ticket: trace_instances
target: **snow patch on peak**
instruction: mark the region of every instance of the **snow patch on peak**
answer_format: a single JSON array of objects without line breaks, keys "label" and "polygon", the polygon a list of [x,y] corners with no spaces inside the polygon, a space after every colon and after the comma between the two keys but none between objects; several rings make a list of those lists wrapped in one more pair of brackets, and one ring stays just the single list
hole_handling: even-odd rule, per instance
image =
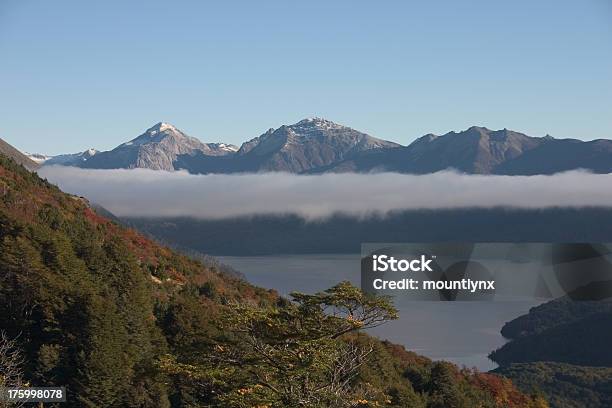
[{"label": "snow patch on peak", "polygon": [[178,129],[174,126],[168,123],[164,122],[159,122],[150,128],[146,130],[145,134],[146,134],[150,136],[154,136],[158,134],[159,133],[167,131],[178,132]]},{"label": "snow patch on peak", "polygon": [[168,123],[162,122],[160,122],[159,125],[159,131],[162,132],[166,130],[177,130],[174,126]]},{"label": "snow patch on peak", "polygon": [[164,122],[160,122],[149,128],[142,134],[136,138],[122,144],[117,147],[136,147],[153,142],[159,142],[167,136],[178,137],[183,138],[181,137],[186,136],[174,126],[168,123]]},{"label": "snow patch on peak", "polygon": [[238,147],[236,146],[223,143],[219,143],[218,146],[221,150],[229,151],[232,152],[236,152],[238,149]]},{"label": "snow patch on peak", "polygon": [[346,128],[345,126],[338,124],[334,122],[321,117],[314,117],[310,117],[302,120],[295,124],[290,127],[298,129],[303,129],[314,128],[322,130],[335,129],[341,129]]}]

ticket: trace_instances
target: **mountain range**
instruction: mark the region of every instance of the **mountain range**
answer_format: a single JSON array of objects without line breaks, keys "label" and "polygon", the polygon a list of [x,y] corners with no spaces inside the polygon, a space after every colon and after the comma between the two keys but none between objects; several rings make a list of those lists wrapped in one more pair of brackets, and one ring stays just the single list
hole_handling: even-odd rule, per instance
[{"label": "mountain range", "polygon": [[577,169],[585,169],[597,173],[608,173],[612,171],[612,140],[602,139],[587,142],[575,139],[556,139],[550,136],[534,137],[506,129],[494,131],[486,128],[473,126],[462,132],[450,132],[440,136],[429,134],[422,137],[405,147],[383,151],[372,151],[335,164],[320,171],[354,171],[358,172],[375,171],[391,171],[403,173],[424,174],[449,169],[453,169],[470,174],[488,174],[521,175],[550,174]]},{"label": "mountain range", "polygon": [[45,165],[61,165],[99,169],[144,168],[169,171],[184,170],[196,174],[280,171],[301,174],[314,174],[328,172],[377,172],[388,171],[413,174],[424,174],[450,169],[470,174],[488,174],[521,175],[548,174],[577,169],[583,169],[598,173],[612,173],[612,140],[604,139],[585,141],[574,139],[557,139],[550,136],[536,137],[506,129],[495,130],[474,126],[460,132],[450,132],[443,135],[426,134],[406,146],[376,138],[367,134],[322,118],[308,118],[291,125],[282,125],[244,143],[239,147],[224,143],[205,143],[184,133],[172,125],[161,122],[148,129],[141,135],[109,151],[99,152],[93,148],[81,153],[56,156],[30,155],[31,159]]}]

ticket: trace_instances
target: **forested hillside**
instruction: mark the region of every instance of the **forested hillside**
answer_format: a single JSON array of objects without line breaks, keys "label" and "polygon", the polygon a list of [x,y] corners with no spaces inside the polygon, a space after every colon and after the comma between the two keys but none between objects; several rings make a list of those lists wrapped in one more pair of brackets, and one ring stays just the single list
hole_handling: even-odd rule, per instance
[{"label": "forested hillside", "polygon": [[555,326],[537,333],[518,338],[506,344],[491,354],[492,359],[502,365],[514,363],[541,361],[550,361],[589,366],[603,366],[612,367],[612,354],[609,349],[612,342],[612,313],[606,312],[589,315],[582,319]]},{"label": "forested hillside", "polygon": [[501,331],[503,335],[512,340],[493,352],[490,357],[502,366],[494,371],[510,378],[525,392],[532,392],[538,390],[544,393],[553,408],[577,408],[581,407],[606,408],[612,406],[612,354],[609,349],[612,342],[612,304],[609,300],[595,301],[573,301],[567,296],[546,303],[530,310],[530,312],[506,324]]},{"label": "forested hillside", "polygon": [[395,317],[395,310],[386,299],[371,298],[345,283],[317,295],[296,294],[290,299],[280,298],[273,292],[261,289],[170,250],[96,213],[84,199],[66,194],[0,154],[0,330],[13,340],[24,359],[23,372],[26,382],[39,386],[67,386],[69,407],[247,407],[320,406],[475,407],[546,407],[545,401],[520,393],[509,380],[493,375],[461,370],[449,363],[432,362],[398,346],[360,334],[361,330]]}]

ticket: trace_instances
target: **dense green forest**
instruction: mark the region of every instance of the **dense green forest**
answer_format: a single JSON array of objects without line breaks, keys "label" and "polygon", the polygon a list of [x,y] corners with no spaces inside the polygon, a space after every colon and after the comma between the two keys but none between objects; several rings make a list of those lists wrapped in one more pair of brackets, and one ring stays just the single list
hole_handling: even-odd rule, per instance
[{"label": "dense green forest", "polygon": [[595,301],[574,301],[567,297],[562,297],[531,309],[529,313],[507,323],[501,331],[504,336],[512,340],[491,354],[491,358],[502,366],[494,371],[510,378],[525,392],[541,391],[555,408],[599,407],[604,408],[612,406],[612,353],[609,348],[612,343],[612,304],[609,300]]},{"label": "dense green forest", "polygon": [[[459,368],[449,363],[432,361],[390,343],[362,334],[362,330],[396,318],[396,311],[387,299],[370,297],[345,282],[320,294],[295,294],[289,299],[279,297],[275,292],[254,287],[239,278],[172,251],[96,213],[83,198],[68,195],[6,157],[0,155],[0,328],[11,350],[22,355],[23,382],[40,386],[67,386],[69,407],[357,407],[380,406],[446,408],[497,407],[547,407],[545,400],[522,393],[506,378]],[[10,377],[0,375],[3,385],[12,385]]]}]

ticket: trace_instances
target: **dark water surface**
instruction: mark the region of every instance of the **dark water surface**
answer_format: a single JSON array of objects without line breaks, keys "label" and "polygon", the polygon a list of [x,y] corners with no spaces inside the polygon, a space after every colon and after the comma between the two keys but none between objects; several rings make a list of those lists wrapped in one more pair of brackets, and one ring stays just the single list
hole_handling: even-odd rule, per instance
[{"label": "dark water surface", "polygon": [[[513,299],[509,301],[479,302],[455,302],[403,301],[399,299],[395,303],[401,318],[371,331],[374,335],[403,345],[408,349],[436,360],[446,360],[469,367],[475,367],[485,372],[496,367],[495,363],[488,359],[489,352],[504,344],[505,340],[499,332],[503,324],[525,313],[532,307],[542,302],[535,299]],[[333,254],[323,255],[290,255],[243,257],[217,257],[220,261],[229,265],[243,273],[250,282],[258,286],[275,289],[283,295],[296,291],[311,293],[326,289],[344,280],[350,281],[358,287],[360,283],[360,255]]]}]

